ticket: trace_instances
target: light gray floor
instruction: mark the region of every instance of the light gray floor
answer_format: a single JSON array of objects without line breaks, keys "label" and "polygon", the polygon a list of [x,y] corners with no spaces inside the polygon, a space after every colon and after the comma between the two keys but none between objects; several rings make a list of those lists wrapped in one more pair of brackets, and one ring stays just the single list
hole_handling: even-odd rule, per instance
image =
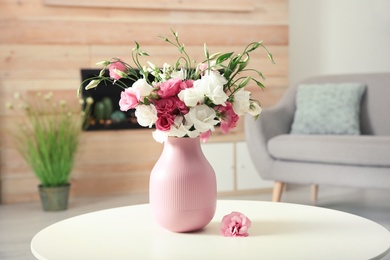
[{"label": "light gray floor", "polygon": [[[61,212],[43,212],[40,207],[39,203],[29,203],[10,205],[0,205],[0,259],[18,259],[25,260],[34,259],[30,251],[30,242],[33,236],[39,231],[49,225],[67,218],[89,212],[110,208],[135,204],[147,203],[148,199],[147,194],[137,195],[83,198],[71,199],[68,210]],[[380,224],[390,230],[390,191],[380,190],[370,190],[320,186],[319,195],[317,206],[339,210],[358,215],[372,220]],[[282,197],[282,202],[297,203],[311,205],[310,196],[310,187],[297,186],[289,187]],[[219,197],[221,199],[232,199],[255,200],[270,201],[271,194],[250,194],[252,195],[228,196]],[[390,260],[390,256],[386,256],[384,259]]]}]

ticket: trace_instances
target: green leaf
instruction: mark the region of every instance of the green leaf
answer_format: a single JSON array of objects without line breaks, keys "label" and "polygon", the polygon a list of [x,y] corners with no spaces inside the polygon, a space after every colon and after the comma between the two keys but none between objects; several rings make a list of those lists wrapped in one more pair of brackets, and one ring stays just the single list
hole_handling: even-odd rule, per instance
[{"label": "green leaf", "polygon": [[138,51],[140,46],[139,45],[137,41],[135,41],[136,47],[132,49],[134,50],[137,50]]},{"label": "green leaf", "polygon": [[150,105],[150,102],[148,98],[146,97],[145,96],[143,103],[146,105]]},{"label": "green leaf", "polygon": [[220,55],[221,55],[221,52],[216,52],[218,53],[215,53],[211,55],[210,55],[209,59],[212,60],[216,58]]},{"label": "green leaf", "polygon": [[231,53],[226,53],[219,56],[216,61],[216,64],[218,64],[222,63],[231,57],[234,53],[235,52],[229,52]]},{"label": "green leaf", "polygon": [[237,70],[242,71],[248,64],[248,62],[239,62],[239,69]]}]

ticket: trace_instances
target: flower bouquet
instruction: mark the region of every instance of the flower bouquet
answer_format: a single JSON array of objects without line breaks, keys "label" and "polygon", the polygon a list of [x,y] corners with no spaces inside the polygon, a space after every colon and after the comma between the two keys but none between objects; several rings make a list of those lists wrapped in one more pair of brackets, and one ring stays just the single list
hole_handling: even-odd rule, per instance
[{"label": "flower bouquet", "polygon": [[[208,139],[219,123],[222,133],[226,134],[232,129],[236,127],[240,116],[249,113],[256,118],[261,112],[260,103],[256,100],[251,99],[251,93],[244,88],[251,82],[255,82],[258,87],[265,88],[259,79],[241,75],[242,72],[250,71],[255,73],[259,78],[264,79],[262,73],[257,70],[248,68],[251,53],[260,47],[265,50],[269,58],[273,62],[272,55],[261,42],[249,43],[240,55],[233,52],[210,54],[205,43],[204,48],[205,60],[198,64],[192,60],[186,50],[185,45],[180,42],[177,32],[173,32],[173,39],[160,37],[166,42],[177,48],[180,54],[175,64],[171,65],[164,63],[161,69],[149,61],[147,66],[140,65],[140,57],[149,56],[147,52],[142,51],[138,42],[132,52],[132,59],[136,67],[134,67],[118,57],[97,63],[103,67],[99,75],[89,80],[86,90],[96,88],[102,81],[109,81],[115,83],[123,88],[119,104],[121,110],[126,111],[134,108],[137,121],[141,126],[149,127],[156,126],[153,136],[156,141],[163,142],[169,137],[199,137],[205,143]],[[130,87],[120,80],[129,79],[134,82]],[[109,78],[104,72],[109,69]]]}]

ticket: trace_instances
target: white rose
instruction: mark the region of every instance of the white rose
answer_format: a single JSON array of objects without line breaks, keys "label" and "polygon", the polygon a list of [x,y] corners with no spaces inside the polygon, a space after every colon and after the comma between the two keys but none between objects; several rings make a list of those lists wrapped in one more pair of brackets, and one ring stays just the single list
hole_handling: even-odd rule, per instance
[{"label": "white rose", "polygon": [[209,98],[214,104],[219,105],[225,105],[225,103],[228,98],[227,94],[224,91],[223,87],[227,82],[227,80],[222,76],[215,72],[210,72],[205,75],[200,79],[195,81],[194,84],[194,88],[199,88],[201,93]]},{"label": "white rose", "polygon": [[234,112],[239,116],[241,116],[248,112],[250,107],[250,92],[248,91],[244,91],[244,89],[242,88],[234,94],[233,107]]},{"label": "white rose", "polygon": [[142,79],[139,79],[135,82],[133,84],[131,88],[132,92],[136,94],[137,92],[138,90],[141,97],[146,97],[150,95],[150,94],[153,90],[153,87],[147,83],[147,82],[144,78],[140,78]]},{"label": "white rose", "polygon": [[157,115],[157,110],[153,104],[149,105],[138,105],[136,108],[135,115],[137,118],[138,123],[142,126],[151,128],[158,118]]},{"label": "white rose", "polygon": [[210,130],[214,131],[214,125],[216,125],[219,121],[215,119],[216,115],[215,110],[211,108],[206,105],[199,105],[189,109],[191,110],[185,116],[186,121],[187,119],[188,124],[193,124],[196,130],[200,133]]},{"label": "white rose", "polygon": [[248,113],[252,115],[253,116],[257,116],[262,112],[262,108],[260,106],[257,102],[251,102],[250,107]]},{"label": "white rose", "polygon": [[199,103],[203,103],[204,97],[204,95],[200,92],[198,88],[192,87],[194,88],[188,88],[181,91],[178,95],[179,99],[184,102],[187,107],[194,107]]}]

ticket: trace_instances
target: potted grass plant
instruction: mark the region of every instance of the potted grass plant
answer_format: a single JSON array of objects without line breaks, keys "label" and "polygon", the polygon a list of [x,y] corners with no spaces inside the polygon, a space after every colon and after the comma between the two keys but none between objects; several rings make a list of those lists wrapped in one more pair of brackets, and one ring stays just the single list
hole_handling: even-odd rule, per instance
[{"label": "potted grass plant", "polygon": [[[30,167],[40,181],[39,190],[43,210],[48,211],[57,211],[67,209],[70,186],[70,177],[73,167],[82,129],[87,123],[85,114],[90,110],[93,100],[89,99],[85,101],[85,109],[82,113],[80,110],[80,104],[73,104],[63,100],[55,100],[52,93],[42,95],[38,93],[37,95],[24,99],[17,94],[15,96],[23,110],[26,119],[20,124],[18,129],[14,133],[14,139],[18,150]],[[8,108],[14,108],[14,104],[9,103]]]}]

